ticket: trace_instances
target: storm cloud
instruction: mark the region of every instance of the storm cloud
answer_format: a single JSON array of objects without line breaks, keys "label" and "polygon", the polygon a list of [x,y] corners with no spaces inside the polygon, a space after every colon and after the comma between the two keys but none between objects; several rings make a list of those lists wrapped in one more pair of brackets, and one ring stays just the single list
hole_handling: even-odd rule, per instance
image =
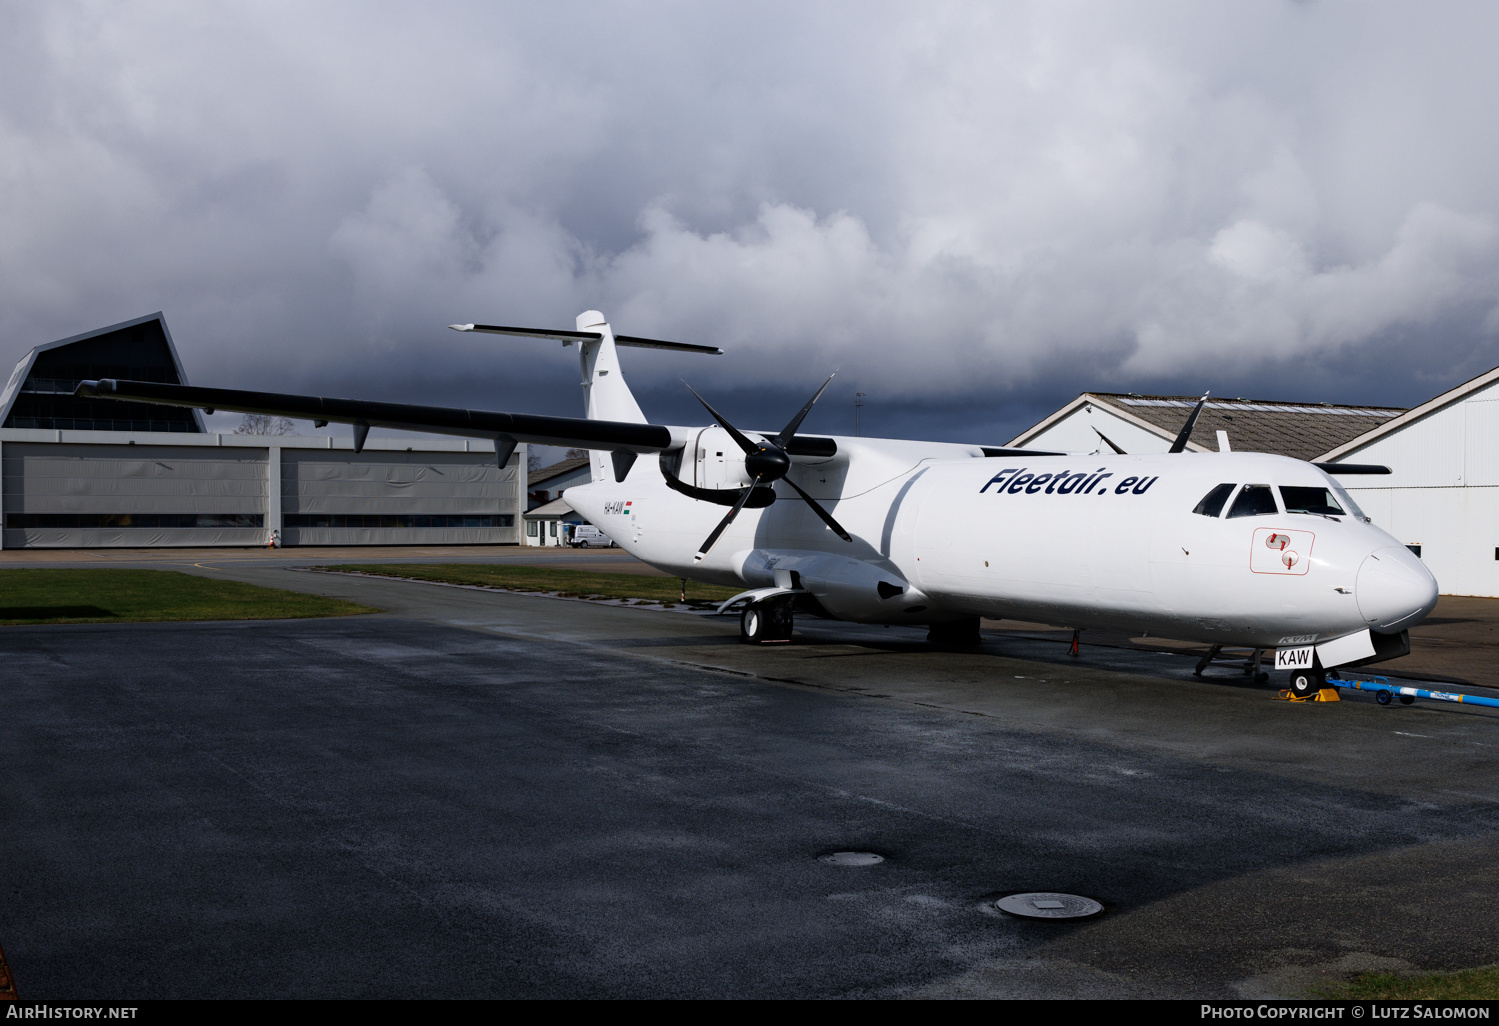
[{"label": "storm cloud", "polygon": [[574,364],[552,343],[461,337],[444,326],[461,320],[568,328],[582,309],[601,308],[621,332],[721,345],[729,354],[716,360],[630,352],[626,370],[651,415],[694,419],[680,375],[751,419],[783,420],[834,366],[843,369],[821,429],[843,431],[853,388],[867,392],[875,431],[994,440],[1084,389],[1200,391],[1283,399],[1415,403],[1499,361],[1499,64],[1490,57],[1499,17],[1493,4],[1157,3],[919,4],[9,4],[0,9],[0,337],[11,360],[34,344],[162,308],[194,382],[561,413],[578,409]]}]

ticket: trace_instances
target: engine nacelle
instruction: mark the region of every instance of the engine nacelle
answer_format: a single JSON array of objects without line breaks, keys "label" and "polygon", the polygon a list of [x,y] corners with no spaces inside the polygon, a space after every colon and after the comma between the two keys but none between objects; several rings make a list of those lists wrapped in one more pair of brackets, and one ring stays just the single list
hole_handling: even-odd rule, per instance
[{"label": "engine nacelle", "polygon": [[953,618],[939,611],[925,595],[898,574],[867,561],[817,552],[769,552],[754,549],[746,556],[739,573],[747,583],[758,586],[787,588],[810,595],[830,615],[841,620],[885,623],[907,619],[912,623],[927,623]]}]

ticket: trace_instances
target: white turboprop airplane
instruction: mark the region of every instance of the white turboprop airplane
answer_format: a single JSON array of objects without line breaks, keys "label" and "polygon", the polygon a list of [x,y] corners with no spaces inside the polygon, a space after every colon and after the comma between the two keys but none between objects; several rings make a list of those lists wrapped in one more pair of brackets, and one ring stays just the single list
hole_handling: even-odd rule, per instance
[{"label": "white turboprop airplane", "polygon": [[779,432],[740,432],[702,400],[716,424],[696,427],[650,425],[619,372],[618,345],[718,354],[713,348],[615,335],[601,313],[580,314],[575,332],[468,324],[455,330],[550,338],[580,349],[586,420],[114,380],[80,383],[79,395],[350,423],[359,452],[371,426],[492,438],[502,468],[520,441],[591,449],[592,483],[567,489],[565,501],[629,552],[673,576],[748,588],[724,607],[742,603],[741,634],[751,643],[790,640],[793,610],[861,623],[927,625],[933,642],[977,643],[980,617],[1010,618],[1077,627],[1108,627],[1217,645],[1276,650],[1276,667],[1291,669],[1292,689],[1305,696],[1321,688],[1329,669],[1392,658],[1409,651],[1408,630],[1435,607],[1438,584],[1422,562],[1367,518],[1329,473],[1389,473],[1385,467],[1312,464],[1272,454],[1183,452],[1203,403],[1199,401],[1169,454],[1100,456],[906,440],[800,435],[797,430],[823,389]]}]

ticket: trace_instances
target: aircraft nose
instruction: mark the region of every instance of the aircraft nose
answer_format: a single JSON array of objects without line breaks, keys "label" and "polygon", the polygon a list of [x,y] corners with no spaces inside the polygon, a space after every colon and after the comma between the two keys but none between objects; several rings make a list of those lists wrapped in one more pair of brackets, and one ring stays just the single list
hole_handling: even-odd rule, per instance
[{"label": "aircraft nose", "polygon": [[1379,549],[1367,556],[1358,572],[1355,588],[1356,600],[1361,614],[1372,629],[1386,631],[1407,629],[1423,619],[1435,607],[1439,588],[1434,577],[1418,557],[1403,547],[1392,546]]}]

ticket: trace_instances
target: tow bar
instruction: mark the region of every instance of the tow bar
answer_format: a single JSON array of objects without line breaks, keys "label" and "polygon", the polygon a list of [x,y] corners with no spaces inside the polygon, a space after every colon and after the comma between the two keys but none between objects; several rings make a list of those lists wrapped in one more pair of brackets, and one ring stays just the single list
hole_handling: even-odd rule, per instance
[{"label": "tow bar", "polygon": [[1434,691],[1422,688],[1392,685],[1387,678],[1375,677],[1368,680],[1348,680],[1328,678],[1326,682],[1328,686],[1345,689],[1373,692],[1377,702],[1382,705],[1388,705],[1394,697],[1400,697],[1403,704],[1410,704],[1415,698],[1499,708],[1499,699],[1453,692]]}]

